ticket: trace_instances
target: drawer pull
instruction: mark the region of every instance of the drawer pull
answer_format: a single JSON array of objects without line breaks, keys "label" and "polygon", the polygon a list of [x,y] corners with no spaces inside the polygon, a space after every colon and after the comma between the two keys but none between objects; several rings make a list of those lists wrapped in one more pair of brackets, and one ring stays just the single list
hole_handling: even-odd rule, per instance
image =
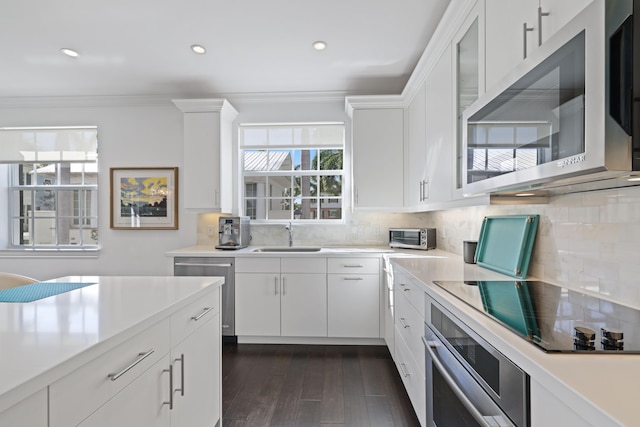
[{"label": "drawer pull", "polygon": [[344,277],[343,280],[350,281],[360,281],[364,279],[361,277]]},{"label": "drawer pull", "polygon": [[278,296],[278,278],[276,277],[274,277],[274,295]]},{"label": "drawer pull", "polygon": [[214,307],[205,307],[200,315],[191,317],[191,320],[198,321],[204,316],[208,313],[214,309]]},{"label": "drawer pull", "polygon": [[175,389],[175,392],[180,392],[181,396],[184,396],[184,376],[185,372],[184,363],[184,354],[181,354],[181,357],[174,360],[174,364],[176,362],[180,362],[181,364],[181,387],[177,389]]},{"label": "drawer pull", "polygon": [[123,375],[145,359],[153,353],[155,352],[152,348],[150,351],[144,352],[138,354],[138,358],[129,365],[117,373],[112,373],[108,374],[108,379],[109,377],[111,381],[115,381]]},{"label": "drawer pull", "polygon": [[400,367],[402,372],[402,375],[405,377],[409,377],[410,375],[411,374],[407,371],[405,363],[400,363]]},{"label": "drawer pull", "polygon": [[399,320],[404,329],[411,327],[406,323],[406,319],[404,318],[400,318]]},{"label": "drawer pull", "polygon": [[169,369],[164,369],[163,372],[168,372],[169,374],[169,400],[167,401],[163,401],[162,403],[163,405],[168,404],[170,410],[173,410],[173,400],[174,402],[173,395],[173,365],[169,364]]},{"label": "drawer pull", "polygon": [[345,268],[363,268],[363,265],[353,264],[346,264],[342,266]]}]

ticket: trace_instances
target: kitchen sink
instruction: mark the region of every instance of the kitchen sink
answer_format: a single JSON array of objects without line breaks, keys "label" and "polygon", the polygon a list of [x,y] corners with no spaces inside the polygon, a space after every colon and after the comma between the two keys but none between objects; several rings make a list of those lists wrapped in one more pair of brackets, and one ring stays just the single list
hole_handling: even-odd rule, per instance
[{"label": "kitchen sink", "polygon": [[319,247],[263,247],[257,248],[252,250],[252,252],[283,252],[287,253],[296,252],[319,252],[323,249]]}]

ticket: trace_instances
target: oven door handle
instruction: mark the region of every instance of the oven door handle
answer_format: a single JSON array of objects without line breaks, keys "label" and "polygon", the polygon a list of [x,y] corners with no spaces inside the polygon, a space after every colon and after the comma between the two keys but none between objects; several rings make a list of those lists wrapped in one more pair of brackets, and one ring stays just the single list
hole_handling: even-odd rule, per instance
[{"label": "oven door handle", "polygon": [[434,341],[427,341],[423,335],[422,340],[425,347],[431,358],[433,363],[456,396],[478,423],[483,427],[515,427],[513,424],[504,419],[506,417],[500,417],[501,419],[491,416],[486,416],[481,413],[469,399],[455,381],[449,374],[445,367],[440,360],[437,354],[433,349],[442,344],[440,344]]}]

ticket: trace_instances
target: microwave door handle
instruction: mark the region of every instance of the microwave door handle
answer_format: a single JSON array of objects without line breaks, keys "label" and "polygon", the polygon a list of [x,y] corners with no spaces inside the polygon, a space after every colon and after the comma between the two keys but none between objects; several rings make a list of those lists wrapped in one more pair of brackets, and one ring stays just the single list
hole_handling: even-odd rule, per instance
[{"label": "microwave door handle", "polygon": [[[475,406],[463,392],[455,381],[449,374],[445,367],[442,363],[433,349],[439,345],[436,341],[428,341],[423,336],[422,339],[424,345],[431,358],[433,363],[456,396],[477,422],[483,427],[515,427],[510,422],[506,423],[496,424],[499,420],[491,416],[484,416]],[[501,417],[505,423],[504,417]],[[488,418],[492,422],[487,421]]]}]

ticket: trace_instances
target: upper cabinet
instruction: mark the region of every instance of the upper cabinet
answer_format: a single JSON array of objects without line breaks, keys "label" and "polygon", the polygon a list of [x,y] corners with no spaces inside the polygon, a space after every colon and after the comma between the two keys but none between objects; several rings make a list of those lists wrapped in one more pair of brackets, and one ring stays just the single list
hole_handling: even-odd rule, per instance
[{"label": "upper cabinet", "polygon": [[486,38],[486,86],[488,90],[502,80],[510,71],[576,15],[594,0],[485,0]]},{"label": "upper cabinet", "polygon": [[451,45],[452,71],[450,75],[455,76],[453,81],[448,86],[453,94],[453,118],[455,133],[455,144],[451,148],[453,152],[451,156],[453,161],[451,165],[452,185],[452,199],[459,199],[463,198],[463,182],[465,174],[462,131],[462,116],[464,112],[485,90],[485,4],[484,0],[479,0],[467,16],[459,30],[454,36]]},{"label": "upper cabinet", "polygon": [[410,209],[417,210],[421,209],[428,201],[428,178],[426,166],[426,149],[427,140],[426,119],[427,115],[426,110],[427,98],[425,85],[424,82],[407,108],[407,138],[405,142],[405,206]]},{"label": "upper cabinet", "polygon": [[352,144],[353,206],[354,210],[394,210],[403,207],[403,157],[404,135],[404,108],[390,104],[381,108],[377,102],[369,104],[368,99],[364,100],[354,97],[347,99],[347,110],[352,120]]},{"label": "upper cabinet", "polygon": [[232,123],[238,113],[225,99],[181,99],[172,101],[184,114],[184,165],[181,179],[183,183],[182,195],[184,208],[202,211],[232,213],[233,154],[232,149]]}]

